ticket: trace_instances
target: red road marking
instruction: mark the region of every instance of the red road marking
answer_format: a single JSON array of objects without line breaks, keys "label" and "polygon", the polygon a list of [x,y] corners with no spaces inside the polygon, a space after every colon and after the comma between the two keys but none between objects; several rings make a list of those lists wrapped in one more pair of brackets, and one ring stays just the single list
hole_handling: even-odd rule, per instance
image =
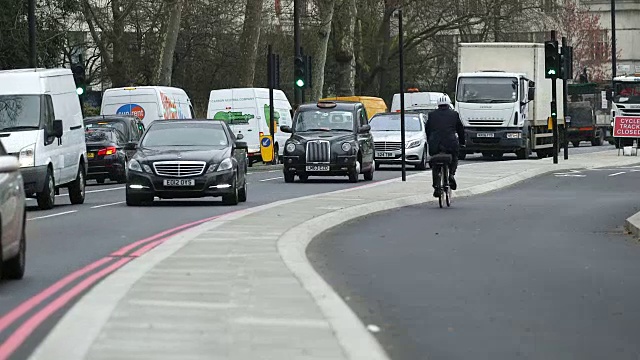
[{"label": "red road marking", "polygon": [[82,281],[66,292],[61,295],[31,317],[20,326],[0,347],[0,359],[4,360],[11,356],[16,349],[23,344],[26,339],[31,335],[36,328],[50,316],[65,305],[83,291],[94,284],[107,275],[128,263],[133,258],[123,258],[96,273],[93,274]]},{"label": "red road marking", "polygon": [[[138,257],[149,251],[159,245],[168,240],[168,238],[165,238],[151,242],[140,248],[130,255],[130,256],[134,257]],[[176,234],[176,235],[180,233],[180,232]]]},{"label": "red road marking", "polygon": [[50,286],[41,292],[21,304],[5,315],[0,320],[0,332],[5,330],[9,326],[17,319],[32,309],[50,296],[54,294],[67,285],[78,278],[84,275],[108,262],[114,260],[111,258],[105,257],[86,266],[68,275]]}]

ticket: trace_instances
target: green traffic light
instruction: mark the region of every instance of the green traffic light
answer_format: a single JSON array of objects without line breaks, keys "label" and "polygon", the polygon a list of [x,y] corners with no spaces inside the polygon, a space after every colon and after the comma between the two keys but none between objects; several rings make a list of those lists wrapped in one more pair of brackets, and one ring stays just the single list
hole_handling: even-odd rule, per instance
[{"label": "green traffic light", "polygon": [[296,82],[296,86],[300,87],[304,87],[305,84],[303,79],[297,79]]},{"label": "green traffic light", "polygon": [[556,71],[554,69],[550,69],[548,72],[549,75],[555,75],[556,73]]},{"label": "green traffic light", "polygon": [[76,90],[76,91],[78,95],[82,95],[84,93],[84,89],[82,87],[78,87]]}]

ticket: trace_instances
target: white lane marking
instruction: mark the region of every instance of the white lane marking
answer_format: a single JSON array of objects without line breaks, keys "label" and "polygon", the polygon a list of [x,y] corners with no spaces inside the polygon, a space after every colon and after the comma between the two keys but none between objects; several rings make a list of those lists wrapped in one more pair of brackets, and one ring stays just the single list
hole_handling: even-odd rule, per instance
[{"label": "white lane marking", "polygon": [[619,175],[627,173],[625,172],[620,172],[616,173],[608,175],[610,177],[616,176]]},{"label": "white lane marking", "polygon": [[[126,189],[125,185],[120,187],[108,188],[104,189],[90,190],[86,190],[85,193],[95,193],[111,191],[117,190]],[[63,193],[65,194],[55,195],[60,197],[64,196],[68,196],[68,193]]]},{"label": "white lane marking", "polygon": [[42,219],[49,218],[53,217],[68,214],[75,213],[79,210],[72,210],[70,211],[69,211],[53,214],[37,217],[32,218],[28,218],[27,221]]},{"label": "white lane marking", "polygon": [[275,178],[272,178],[262,179],[258,181],[263,182],[274,180],[281,179],[284,177],[273,177]]},{"label": "white lane marking", "polygon": [[578,174],[582,171],[578,170],[569,170],[569,172],[567,173],[555,173],[553,174],[557,177],[584,177],[587,175],[582,174]]},{"label": "white lane marking", "polygon": [[104,204],[99,205],[95,206],[92,206],[91,209],[101,208],[104,207],[109,206],[116,205],[124,203],[124,201],[119,201],[119,202]]},{"label": "white lane marking", "polygon": [[269,173],[280,172],[283,170],[270,170],[268,171],[259,171],[251,172],[247,172],[247,174],[252,174]]}]

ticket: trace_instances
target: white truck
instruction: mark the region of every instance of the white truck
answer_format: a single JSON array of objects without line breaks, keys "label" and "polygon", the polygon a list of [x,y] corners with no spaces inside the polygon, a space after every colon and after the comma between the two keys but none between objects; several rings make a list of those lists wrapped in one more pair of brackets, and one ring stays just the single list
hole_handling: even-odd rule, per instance
[{"label": "white truck", "polygon": [[[636,74],[632,75],[628,75],[615,77],[613,80],[614,89],[607,98],[612,101],[611,120],[611,127],[613,127],[613,121],[615,116],[640,117],[640,74]],[[613,140],[616,147],[627,146],[632,145],[634,139],[630,138],[618,138],[614,137]]]},{"label": "white truck", "polygon": [[[458,60],[458,71],[455,106],[465,127],[466,146],[460,155],[460,159],[471,153],[481,153],[486,157],[501,157],[506,153],[515,153],[519,159],[526,159],[533,151],[540,157],[553,156],[553,134],[549,127],[548,119],[551,115],[552,83],[550,79],[545,79],[544,44],[528,43],[461,43],[459,47]],[[563,92],[562,81],[557,79],[557,112],[559,136],[560,144],[564,133],[564,119],[562,101]]]}]

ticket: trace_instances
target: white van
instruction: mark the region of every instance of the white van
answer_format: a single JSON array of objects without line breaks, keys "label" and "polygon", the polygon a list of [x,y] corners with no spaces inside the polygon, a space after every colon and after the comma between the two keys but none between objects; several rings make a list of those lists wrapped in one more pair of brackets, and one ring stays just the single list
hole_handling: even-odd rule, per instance
[{"label": "white van", "polygon": [[[269,97],[269,90],[265,88],[237,88],[233,89],[211,90],[208,106],[207,119],[226,120],[235,134],[242,133],[248,146],[249,166],[254,162],[261,160],[260,149],[260,134],[270,134],[269,124],[270,120]],[[274,90],[274,115],[275,121],[274,148],[278,156],[282,156],[285,141],[290,136],[278,130],[281,125],[291,126],[291,106],[283,90]]]},{"label": "white van", "polygon": [[85,196],[85,178],[87,166],[85,138],[81,108],[72,72],[68,69],[21,69],[0,71],[0,140],[9,153],[19,158],[26,196],[37,198],[38,206],[42,209],[53,209],[56,194],[60,187],[68,187],[71,204],[83,204]]},{"label": "white van", "polygon": [[[419,92],[410,90],[404,94],[405,110],[423,110],[425,114],[433,110],[437,109],[437,99],[442,96],[448,97],[447,94],[439,92]],[[400,112],[400,93],[395,93],[392,101],[391,112]]]},{"label": "white van", "polygon": [[142,86],[138,87],[128,87],[107,89],[103,94],[100,115],[134,115],[140,119],[147,128],[154,120],[165,119],[189,119],[193,118],[194,112],[191,101],[189,97],[184,90],[172,87],[150,86]]}]

